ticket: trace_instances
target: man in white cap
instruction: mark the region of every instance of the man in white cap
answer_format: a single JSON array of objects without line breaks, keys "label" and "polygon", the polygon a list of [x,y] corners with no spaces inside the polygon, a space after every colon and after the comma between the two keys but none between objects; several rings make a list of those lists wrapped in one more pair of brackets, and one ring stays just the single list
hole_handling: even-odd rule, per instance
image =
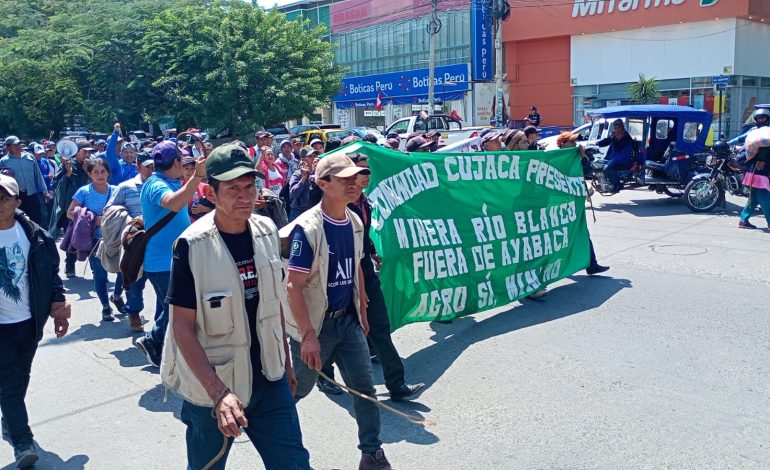
[{"label": "man in white cap", "polygon": [[[342,375],[348,387],[371,397],[375,397],[371,360],[366,339],[369,329],[367,317],[367,301],[360,261],[363,255],[363,223],[347,206],[358,196],[358,174],[370,174],[369,169],[358,167],[345,155],[339,154],[320,159],[315,170],[316,181],[323,194],[321,202],[305,212],[280,231],[281,237],[290,241],[287,283],[288,298],[292,314],[287,319],[287,330],[292,338],[290,342],[297,385],[295,396],[298,400],[304,397],[312,390],[322,366],[330,358],[340,365]],[[381,446],[379,408],[369,400],[354,396],[355,417],[358,425],[359,447],[362,453],[359,470],[387,470],[391,468]]]},{"label": "man in white cap", "polygon": [[22,212],[17,210],[21,203],[18,182],[11,177],[0,173],[0,252],[7,262],[8,275],[0,278],[0,408],[2,415],[2,435],[13,447],[17,468],[31,467],[38,459],[25,403],[25,397],[29,383],[32,362],[45,325],[49,317],[54,317],[55,335],[60,338],[66,334],[71,310],[70,305],[65,301],[63,284],[59,274],[59,255],[54,241],[47,232]]},{"label": "man in white cap", "polygon": [[317,138],[313,139],[312,139],[309,145],[315,150],[319,152],[319,154],[323,154],[325,151],[325,144],[321,139]]}]

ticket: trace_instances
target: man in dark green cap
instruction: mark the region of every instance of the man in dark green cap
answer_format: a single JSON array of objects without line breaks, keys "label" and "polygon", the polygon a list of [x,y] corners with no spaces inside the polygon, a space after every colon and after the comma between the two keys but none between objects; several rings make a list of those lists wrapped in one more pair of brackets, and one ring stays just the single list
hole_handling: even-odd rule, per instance
[{"label": "man in dark green cap", "polygon": [[[270,219],[252,213],[257,196],[254,167],[245,148],[229,144],[214,150],[206,159],[206,173],[209,179],[206,196],[217,206],[185,230],[175,244],[168,295],[171,315],[161,366],[163,383],[184,399],[180,418],[189,427],[186,435],[188,468],[223,469],[234,438],[244,430],[260,454],[267,469],[309,469],[309,454],[303,445],[293,393],[296,387],[286,340],[283,312],[289,309],[282,279],[282,266],[277,228]],[[223,444],[223,435],[227,440],[227,450],[221,458],[216,458]]]}]

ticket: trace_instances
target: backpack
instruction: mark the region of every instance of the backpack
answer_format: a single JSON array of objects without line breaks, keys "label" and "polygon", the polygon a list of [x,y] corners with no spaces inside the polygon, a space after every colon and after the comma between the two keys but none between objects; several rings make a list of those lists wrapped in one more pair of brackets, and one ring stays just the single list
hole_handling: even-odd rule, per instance
[{"label": "backpack", "polygon": [[122,242],[123,250],[123,254],[120,261],[120,271],[123,277],[123,289],[127,290],[131,284],[143,276],[143,265],[146,246],[151,237],[157,233],[169,223],[178,212],[170,212],[149,230],[145,230],[142,216],[138,216],[131,221],[126,231],[126,234]]}]

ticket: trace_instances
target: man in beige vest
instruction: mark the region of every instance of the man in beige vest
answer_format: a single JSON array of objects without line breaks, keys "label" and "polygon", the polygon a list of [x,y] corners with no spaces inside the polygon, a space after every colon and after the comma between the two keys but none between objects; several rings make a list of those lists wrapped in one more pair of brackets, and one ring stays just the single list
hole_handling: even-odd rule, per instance
[{"label": "man in beige vest", "polygon": [[[289,359],[282,311],[288,310],[279,250],[280,244],[276,227],[270,219],[251,214],[257,197],[254,168],[245,148],[231,144],[215,149],[206,160],[206,172],[209,178],[206,196],[216,205],[216,209],[205,215],[185,230],[175,244],[168,295],[170,318],[162,355],[161,374],[164,384],[184,399],[180,417],[187,426],[186,443],[189,469],[201,469],[214,460],[213,469],[223,469],[234,437],[238,436],[242,427],[260,454],[267,470],[309,469],[309,455],[303,445],[293,393],[296,386]],[[226,443],[226,452],[217,461],[217,455]]]},{"label": "man in beige vest", "polygon": [[[369,329],[366,312],[367,301],[360,261],[363,255],[363,223],[347,206],[358,195],[357,178],[358,174],[369,174],[369,169],[357,167],[347,156],[341,154],[323,157],[315,168],[316,181],[323,194],[321,203],[303,213],[281,231],[282,238],[291,239],[287,281],[288,296],[292,314],[287,320],[297,384],[296,398],[301,399],[311,391],[318,376],[317,372],[330,357],[338,365],[347,386],[363,394],[375,397],[371,362],[366,337]],[[359,448],[362,452],[358,470],[387,470],[391,468],[381,447],[379,409],[373,402],[354,396],[355,417],[358,425]]]}]

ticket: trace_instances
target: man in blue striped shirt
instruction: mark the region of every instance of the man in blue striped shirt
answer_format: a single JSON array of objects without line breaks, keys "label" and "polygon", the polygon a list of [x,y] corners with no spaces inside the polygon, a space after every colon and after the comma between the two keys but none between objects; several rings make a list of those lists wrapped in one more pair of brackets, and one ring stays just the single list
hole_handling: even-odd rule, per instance
[{"label": "man in blue striped shirt", "polygon": [[30,154],[22,151],[20,140],[15,136],[10,136],[5,139],[5,145],[8,150],[8,154],[0,160],[0,168],[13,177],[17,181],[19,188],[20,209],[32,220],[39,225],[44,225],[42,219],[42,205],[47,189],[43,176],[34,157]]}]

